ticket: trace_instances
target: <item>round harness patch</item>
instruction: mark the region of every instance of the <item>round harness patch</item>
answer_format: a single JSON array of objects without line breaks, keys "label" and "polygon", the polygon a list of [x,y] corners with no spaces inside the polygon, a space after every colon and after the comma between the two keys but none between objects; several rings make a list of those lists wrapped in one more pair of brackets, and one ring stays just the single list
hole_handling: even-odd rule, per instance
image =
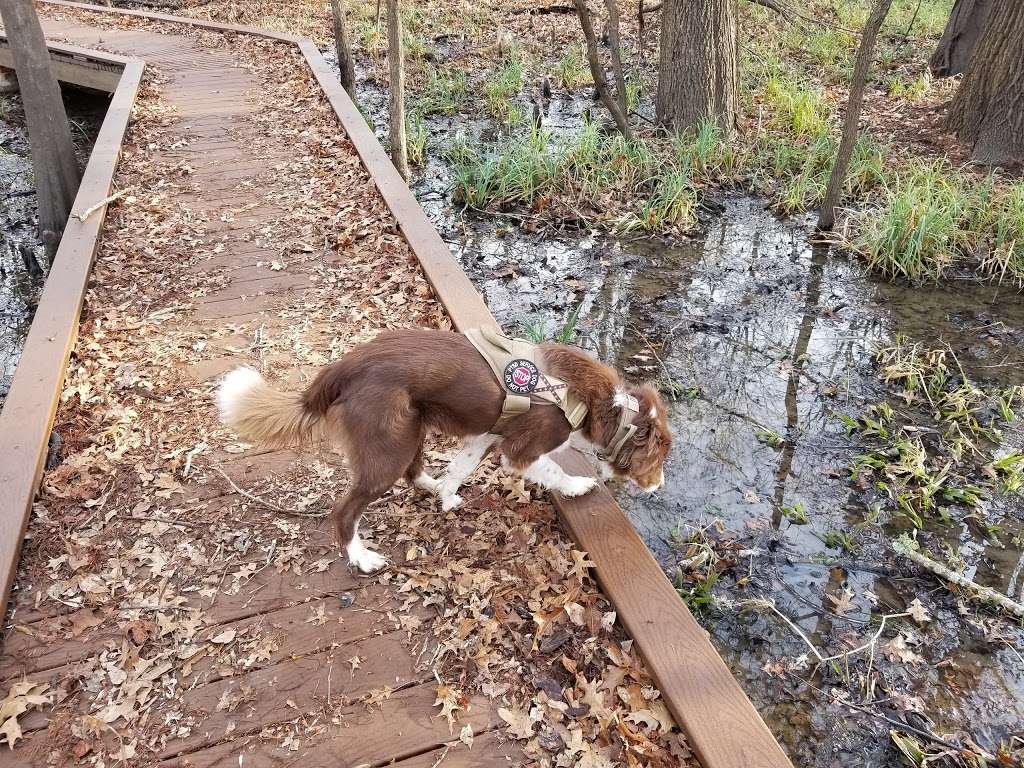
[{"label": "round harness patch", "polygon": [[514,359],[504,368],[503,379],[505,387],[509,392],[520,395],[527,395],[536,389],[539,379],[539,370],[533,362],[525,359]]}]

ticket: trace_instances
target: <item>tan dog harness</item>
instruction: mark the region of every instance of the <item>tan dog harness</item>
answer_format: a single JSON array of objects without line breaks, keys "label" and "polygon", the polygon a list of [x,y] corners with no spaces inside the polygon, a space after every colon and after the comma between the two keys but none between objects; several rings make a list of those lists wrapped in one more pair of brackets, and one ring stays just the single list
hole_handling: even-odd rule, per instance
[{"label": "tan dog harness", "polygon": [[[490,327],[466,330],[465,335],[486,361],[505,392],[502,413],[492,430],[512,418],[528,411],[533,401],[553,404],[561,408],[573,431],[581,428],[588,411],[586,404],[562,381],[541,371],[537,363],[537,346],[525,340],[507,338]],[[599,451],[600,457],[614,463],[626,441],[637,431],[632,419],[639,413],[639,402],[632,396],[626,393],[617,430],[610,445]]]},{"label": "tan dog harness", "polygon": [[587,414],[587,406],[568,387],[566,383],[541,371],[536,360],[537,346],[522,339],[510,339],[487,327],[467,330],[465,335],[487,362],[506,394],[498,424],[528,411],[532,402],[537,401],[556,405],[561,409],[573,430],[580,429]]}]

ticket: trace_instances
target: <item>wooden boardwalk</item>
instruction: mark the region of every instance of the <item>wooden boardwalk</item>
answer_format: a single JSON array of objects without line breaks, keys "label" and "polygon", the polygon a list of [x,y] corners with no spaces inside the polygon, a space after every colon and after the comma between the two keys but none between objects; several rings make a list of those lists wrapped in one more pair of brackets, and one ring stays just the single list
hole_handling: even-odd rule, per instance
[{"label": "wooden boardwalk", "polygon": [[[276,573],[256,577],[239,595],[219,595],[203,620],[222,636],[242,636],[270,627],[278,639],[246,675],[227,675],[213,658],[197,659],[192,666],[182,711],[207,713],[196,727],[169,741],[150,760],[134,760],[135,764],[237,766],[244,752],[246,765],[272,765],[299,757],[306,766],[373,765],[432,766],[452,734],[434,705],[437,684],[430,674],[417,670],[413,654],[382,605],[390,605],[386,589],[369,588],[336,560],[326,572],[295,578]],[[161,101],[176,114],[152,160],[156,164],[190,166],[190,190],[179,197],[195,216],[227,234],[215,262],[203,261],[194,269],[224,271],[230,276],[221,288],[199,299],[176,323],[200,338],[235,339],[260,326],[268,334],[282,323],[269,309],[283,303],[296,304],[313,274],[294,268],[283,274],[271,265],[281,257],[280,249],[255,237],[268,222],[285,218],[286,210],[269,206],[254,182],[266,169],[289,161],[289,146],[268,150],[260,136],[247,136],[256,106],[251,96],[263,85],[228,53],[209,49],[192,37],[43,20],[47,37],[144,58],[162,76]],[[16,628],[5,643],[0,670],[3,690],[25,675],[35,679],[65,680],[75,665],[86,666],[124,637],[118,630],[64,632],[68,621],[52,615],[53,605],[38,612],[24,606],[14,615]],[[336,735],[319,739],[312,748],[303,737],[301,753],[269,743],[246,753],[243,740],[225,741],[293,721],[298,713],[315,713],[325,698],[357,702],[373,690],[397,690],[374,710],[355,702],[334,715],[345,723]],[[473,750],[452,751],[444,765],[516,765],[519,750],[489,734],[500,722],[492,705],[473,700],[464,721],[477,734]],[[21,719],[25,737],[14,751],[0,746],[0,765],[47,764],[47,718],[38,712]],[[243,484],[300,463],[293,454],[278,451],[224,464],[236,481]],[[228,355],[202,361],[191,374],[197,385],[245,359]],[[331,547],[328,532],[312,531],[326,553]],[[186,488],[188,496],[211,495],[209,487]],[[349,606],[338,597],[347,591],[357,596]],[[223,706],[234,697],[248,700],[240,706]],[[251,155],[256,145],[262,148],[257,159]],[[358,670],[348,660],[358,658]]]},{"label": "wooden boardwalk", "polygon": [[[413,253],[457,328],[494,321],[336,83],[327,93],[359,155],[298,127],[274,137],[265,95],[282,85],[273,67],[239,66],[238,50],[176,26],[135,26],[130,15],[65,13],[58,8],[43,20],[48,38],[145,59],[157,74],[161,115],[150,115],[140,189],[133,205],[154,210],[124,214],[105,236],[118,243],[109,277],[122,280],[129,304],[152,302],[151,315],[123,330],[115,295],[99,306],[107,321],[92,319],[91,345],[139,346],[138,334],[152,333],[190,364],[166,378],[134,383],[124,365],[117,368],[134,408],[194,440],[194,449],[153,450],[189,481],[158,474],[159,463],[135,466],[144,487],[123,487],[115,480],[75,507],[80,529],[112,505],[135,524],[139,538],[166,536],[167,548],[143,551],[128,540],[106,548],[133,551],[152,577],[171,548],[175,566],[149,595],[130,564],[106,560],[74,530],[65,545],[30,541],[58,572],[82,569],[58,584],[39,571],[21,572],[12,625],[0,656],[0,689],[26,677],[51,681],[52,712],[30,711],[20,722],[26,736],[12,752],[0,746],[0,766],[62,764],[68,753],[88,758],[100,742],[132,764],[171,766],[485,766],[537,764],[507,737],[495,697],[459,698],[455,728],[439,715],[445,688],[421,660],[434,638],[415,635],[430,601],[409,601],[410,590],[430,594],[424,575],[396,567],[396,578],[365,580],[349,572],[325,528],[314,522],[282,523],[264,558],[233,556],[211,584],[206,553],[194,552],[208,519],[211,534],[234,522],[241,532],[261,525],[266,513],[237,492],[274,480],[274,490],[309,486],[309,476],[344,477],[340,460],[225,447],[208,402],[212,381],[225,370],[254,358],[298,387],[319,362],[388,325],[444,321],[408,253]],[[602,491],[585,500],[554,500],[579,547],[589,551],[620,621],[635,639],[665,693],[664,699],[706,768],[787,767],[785,756],[610,496]],[[321,243],[295,244],[308,225],[293,209],[303,200],[327,193],[340,213],[372,201],[365,226],[347,227],[344,217],[332,221],[364,254],[378,250],[377,267],[339,278],[316,259]],[[294,142],[329,160],[351,188],[332,189],[295,158]],[[178,293],[149,265],[137,287],[124,277],[134,258],[179,263],[165,273],[180,284]],[[141,649],[151,637],[189,637],[174,657],[141,659]],[[180,686],[177,708],[146,708],[158,685]],[[408,538],[383,549],[397,564],[423,557]],[[179,234],[160,228],[168,200],[191,229]],[[93,479],[85,469],[50,494],[66,499]],[[592,593],[566,592],[587,604],[591,631],[597,636],[595,607],[608,602]],[[171,495],[183,515],[176,521],[149,511]],[[125,741],[118,708],[127,706],[139,743]],[[109,588],[120,602],[113,614],[88,592]],[[617,695],[612,683],[586,705],[592,710]],[[624,667],[640,680],[647,674],[627,649]],[[534,524],[547,514],[542,504],[522,508]],[[546,748],[557,752],[570,738],[564,729]],[[306,55],[322,85],[332,74]],[[193,585],[174,572],[195,563]],[[297,561],[281,560],[280,547],[302,553]],[[88,380],[71,379],[68,391],[81,393]],[[486,558],[472,578],[490,579]],[[671,763],[689,764],[684,743]],[[641,746],[643,728],[623,729]],[[642,709],[640,722],[651,723],[653,710]],[[308,107],[300,100],[289,107],[293,115]],[[278,35],[302,49],[310,42]],[[103,698],[113,683],[120,699]],[[239,539],[214,548],[248,546]],[[147,227],[129,231],[133,216]],[[225,471],[230,487],[208,467]],[[408,246],[393,231],[396,219]],[[189,468],[194,455],[205,471]],[[499,580],[513,578],[495,565]],[[202,604],[201,620],[188,612]],[[595,747],[579,748],[581,761]]]}]

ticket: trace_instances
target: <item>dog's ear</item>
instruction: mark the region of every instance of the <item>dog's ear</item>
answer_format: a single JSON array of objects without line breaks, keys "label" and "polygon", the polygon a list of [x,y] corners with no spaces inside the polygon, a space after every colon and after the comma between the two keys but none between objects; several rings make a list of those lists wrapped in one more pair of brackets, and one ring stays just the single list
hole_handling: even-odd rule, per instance
[{"label": "dog's ear", "polygon": [[667,410],[657,390],[649,384],[644,384],[635,391],[634,396],[637,398],[640,410],[640,418],[644,421],[649,422],[653,425],[659,425],[663,429],[653,428],[658,433],[667,432]]}]

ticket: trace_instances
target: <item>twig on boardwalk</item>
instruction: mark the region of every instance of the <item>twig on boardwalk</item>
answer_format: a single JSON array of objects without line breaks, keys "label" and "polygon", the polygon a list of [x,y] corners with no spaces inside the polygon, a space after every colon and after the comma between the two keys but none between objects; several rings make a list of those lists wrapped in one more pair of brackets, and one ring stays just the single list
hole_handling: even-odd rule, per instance
[{"label": "twig on boardwalk", "polygon": [[[271,510],[282,514],[299,517],[320,519],[331,514],[330,510],[319,512],[306,512],[299,510],[282,507],[247,491],[238,486],[219,465],[210,465],[210,467],[220,474],[229,484],[234,491],[240,495]],[[417,517],[422,515],[416,515],[398,512],[373,511],[375,507],[397,499],[400,494],[393,492],[379,498],[367,505],[366,515],[381,514],[391,517]],[[431,514],[429,511],[421,514]]]},{"label": "twig on boardwalk", "polygon": [[101,208],[114,201],[122,197],[135,189],[135,185],[131,185],[109,196],[89,207],[84,212],[71,214],[84,223],[90,216]]},{"label": "twig on boardwalk", "polygon": [[446,757],[452,745],[446,745],[443,751],[438,759],[433,764],[430,768],[437,768]]},{"label": "twig on boardwalk", "polygon": [[281,507],[246,491],[238,486],[219,465],[210,465],[212,469],[219,473],[229,484],[235,492],[245,497],[274,511],[284,514],[301,517],[314,518],[321,518],[327,516],[330,512],[309,513]]}]

